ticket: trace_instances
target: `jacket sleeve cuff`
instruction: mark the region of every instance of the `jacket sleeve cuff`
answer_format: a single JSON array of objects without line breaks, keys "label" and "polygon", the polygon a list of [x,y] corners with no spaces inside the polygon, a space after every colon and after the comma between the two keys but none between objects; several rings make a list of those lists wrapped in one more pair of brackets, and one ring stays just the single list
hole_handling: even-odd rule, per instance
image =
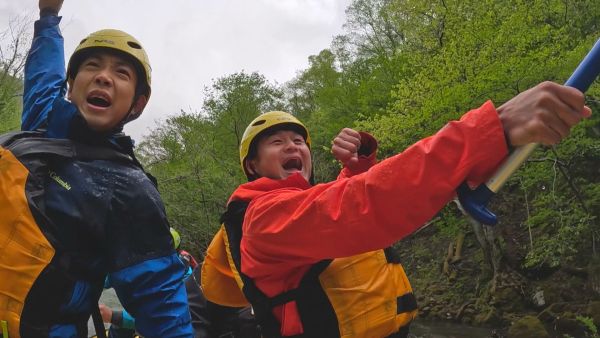
[{"label": "jacket sleeve cuff", "polygon": [[377,141],[371,134],[364,132],[359,132],[361,137],[361,145],[358,151],[358,158],[359,162],[351,169],[347,167],[343,168],[338,178],[346,177],[350,177],[367,171],[371,167],[376,164],[376,156],[378,145]]},{"label": "jacket sleeve cuff", "polygon": [[467,179],[469,185],[476,186],[482,183],[493,175],[501,161],[507,156],[510,149],[506,139],[504,130],[499,118],[497,111],[491,101],[487,101],[479,108],[469,112],[462,117],[461,121],[466,124],[471,125],[472,130],[477,130],[476,135],[477,140],[473,144],[485,145],[486,152],[481,152],[477,158],[471,160],[476,163],[472,168]]},{"label": "jacket sleeve cuff", "polygon": [[360,156],[369,157],[376,155],[376,152],[378,147],[378,143],[376,139],[370,134],[366,132],[359,132],[359,133],[361,137],[361,145],[358,151],[358,155]]}]

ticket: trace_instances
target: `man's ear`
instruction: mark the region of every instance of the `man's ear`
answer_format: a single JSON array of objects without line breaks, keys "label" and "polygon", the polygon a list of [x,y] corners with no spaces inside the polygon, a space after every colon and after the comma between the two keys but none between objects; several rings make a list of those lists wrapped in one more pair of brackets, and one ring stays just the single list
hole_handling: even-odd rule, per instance
[{"label": "man's ear", "polygon": [[72,85],[73,83],[73,79],[69,79],[67,82],[67,98],[70,102],[71,101],[72,91],[73,86]]},{"label": "man's ear", "polygon": [[136,101],[133,106],[133,110],[135,115],[138,116],[141,114],[145,107],[148,101],[148,100],[147,96],[143,95],[140,95],[136,100]]},{"label": "man's ear", "polygon": [[247,172],[251,175],[249,176],[255,176],[256,174],[254,163],[254,160],[246,160],[244,164]]},{"label": "man's ear", "polygon": [[136,119],[140,116],[144,109],[148,101],[147,97],[145,95],[141,95],[136,98],[131,110],[127,118],[126,122],[132,121]]}]

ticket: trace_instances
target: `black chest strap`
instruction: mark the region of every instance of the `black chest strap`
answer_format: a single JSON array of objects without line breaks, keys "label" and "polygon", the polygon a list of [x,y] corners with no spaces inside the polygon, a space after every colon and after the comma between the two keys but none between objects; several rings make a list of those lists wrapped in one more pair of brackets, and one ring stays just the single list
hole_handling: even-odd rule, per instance
[{"label": "black chest strap", "polygon": [[[228,206],[227,211],[222,215],[221,220],[225,227],[229,244],[230,251],[236,268],[244,284],[242,291],[252,305],[257,321],[260,325],[262,335],[266,338],[280,338],[281,325],[273,314],[273,308],[291,302],[296,302],[298,306],[310,311],[300,311],[304,313],[311,312],[321,319],[325,317],[332,317],[330,322],[335,323],[331,329],[335,331],[336,335],[325,335],[333,337],[340,335],[338,330],[333,309],[328,302],[320,286],[318,277],[329,265],[333,260],[324,260],[312,265],[302,279],[298,287],[281,293],[272,297],[265,295],[248,276],[242,273],[241,267],[242,263],[240,249],[242,234],[242,226],[248,203],[241,201],[231,201]],[[315,336],[310,333],[294,337],[321,337],[320,333]],[[317,293],[322,293],[317,297],[313,297]],[[323,329],[322,325],[319,329]],[[319,332],[322,333],[329,330]]]}]

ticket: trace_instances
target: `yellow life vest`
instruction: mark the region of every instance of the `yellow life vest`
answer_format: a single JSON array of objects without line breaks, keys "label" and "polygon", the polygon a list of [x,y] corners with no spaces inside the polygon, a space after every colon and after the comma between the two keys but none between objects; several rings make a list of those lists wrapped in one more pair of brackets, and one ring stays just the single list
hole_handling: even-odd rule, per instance
[{"label": "yellow life vest", "polygon": [[[299,287],[270,298],[260,291],[251,279],[240,273],[240,256],[241,228],[247,203],[235,201],[229,204],[228,209],[222,218],[223,224],[210,245],[202,269],[202,287],[207,299],[218,304],[226,305],[236,302],[241,303],[250,300],[259,323],[263,329],[263,337],[280,337],[280,324],[272,314],[273,307],[295,301],[302,321],[304,333],[301,337],[333,337],[354,338],[365,337],[384,338],[406,329],[409,323],[415,318],[417,311],[416,301],[407,277],[392,249],[372,251],[349,257],[322,261],[313,265],[301,280]],[[234,280],[238,288],[233,286]]]}]

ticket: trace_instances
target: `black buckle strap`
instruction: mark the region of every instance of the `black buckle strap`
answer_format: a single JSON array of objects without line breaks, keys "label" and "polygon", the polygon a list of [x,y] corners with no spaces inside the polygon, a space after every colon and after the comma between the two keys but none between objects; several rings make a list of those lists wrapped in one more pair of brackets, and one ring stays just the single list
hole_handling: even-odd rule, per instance
[{"label": "black buckle strap", "polygon": [[417,309],[417,304],[416,299],[413,293],[411,292],[397,298],[397,314],[399,314],[413,311]]},{"label": "black buckle strap", "polygon": [[92,310],[91,316],[93,321],[94,327],[96,332],[96,336],[99,338],[107,338],[106,332],[104,326],[103,320],[98,306],[95,306]]},{"label": "black buckle strap", "polygon": [[268,299],[268,303],[271,308],[288,303],[297,299],[298,292],[298,288],[294,289],[292,289],[281,293],[275,296]]}]

